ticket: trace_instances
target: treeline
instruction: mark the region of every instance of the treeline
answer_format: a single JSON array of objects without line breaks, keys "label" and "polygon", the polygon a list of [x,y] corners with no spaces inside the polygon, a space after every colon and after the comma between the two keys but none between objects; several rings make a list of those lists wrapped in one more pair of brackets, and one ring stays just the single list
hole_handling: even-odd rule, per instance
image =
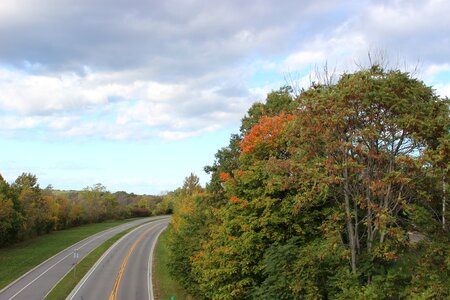
[{"label": "treeline", "polygon": [[243,119],[239,134],[233,135],[228,146],[219,150],[214,164],[204,169],[211,174],[211,180],[204,190],[198,185],[192,188],[195,176],[188,177],[183,187],[171,196],[177,199],[170,228],[171,272],[188,291],[202,299],[371,299],[427,298],[442,299],[450,297],[450,239],[448,223],[449,213],[445,206],[448,190],[450,143],[449,98],[439,98],[431,87],[403,72],[373,66],[354,73],[341,75],[336,83],[313,83],[310,88],[294,96],[289,86],[270,93],[264,103],[255,103]]},{"label": "treeline", "polygon": [[123,192],[110,193],[102,184],[97,184],[91,187],[87,187],[81,191],[58,191],[49,186],[44,189],[39,187],[37,176],[23,172],[12,184],[7,183],[0,174],[0,246],[4,246],[50,232],[89,223],[102,222],[106,220],[134,217],[141,217],[160,214],[171,213],[173,205],[161,196],[136,195]]}]

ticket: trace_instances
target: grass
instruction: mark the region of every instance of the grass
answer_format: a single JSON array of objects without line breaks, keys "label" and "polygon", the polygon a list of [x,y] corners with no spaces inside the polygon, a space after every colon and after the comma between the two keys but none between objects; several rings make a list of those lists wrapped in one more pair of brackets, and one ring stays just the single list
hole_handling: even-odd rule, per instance
[{"label": "grass", "polygon": [[103,243],[92,251],[78,264],[76,268],[76,272],[72,269],[52,290],[45,298],[47,300],[56,300],[65,299],[75,287],[78,283],[84,276],[92,267],[98,260],[108,248],[109,248],[118,240],[123,236],[135,228],[143,224],[138,225],[117,234]]},{"label": "grass", "polygon": [[73,244],[101,231],[108,229],[136,219],[126,219],[128,220],[112,221],[87,225],[55,232],[22,242],[9,247],[0,248],[0,290],[6,286],[11,282],[39,264]]},{"label": "grass", "polygon": [[154,258],[154,266],[153,281],[155,289],[155,298],[162,300],[170,300],[172,296],[176,300],[186,299],[193,300],[194,298],[187,293],[170,274],[167,266],[169,261],[167,243],[168,235],[167,230],[161,234],[155,249]]}]

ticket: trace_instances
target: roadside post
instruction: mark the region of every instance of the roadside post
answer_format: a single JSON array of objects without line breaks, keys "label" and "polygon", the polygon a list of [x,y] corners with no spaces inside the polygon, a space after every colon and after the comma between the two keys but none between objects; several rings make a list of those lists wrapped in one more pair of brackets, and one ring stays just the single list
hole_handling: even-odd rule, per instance
[{"label": "roadside post", "polygon": [[78,261],[79,255],[79,249],[75,249],[73,253],[74,261],[75,259],[74,266],[74,278],[76,275],[76,269]]}]

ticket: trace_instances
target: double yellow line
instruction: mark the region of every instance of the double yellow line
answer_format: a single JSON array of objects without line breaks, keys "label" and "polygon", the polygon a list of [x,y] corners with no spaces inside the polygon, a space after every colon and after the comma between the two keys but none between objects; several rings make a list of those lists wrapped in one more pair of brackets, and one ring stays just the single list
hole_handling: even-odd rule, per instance
[{"label": "double yellow line", "polygon": [[134,242],[129,251],[127,255],[123,261],[118,273],[116,280],[110,295],[109,300],[116,300],[119,286],[121,281],[122,276],[126,266],[129,258],[134,250],[136,246],[144,237],[147,233],[155,227],[156,226],[152,226],[152,227],[148,229],[143,233],[139,236],[139,238]]}]

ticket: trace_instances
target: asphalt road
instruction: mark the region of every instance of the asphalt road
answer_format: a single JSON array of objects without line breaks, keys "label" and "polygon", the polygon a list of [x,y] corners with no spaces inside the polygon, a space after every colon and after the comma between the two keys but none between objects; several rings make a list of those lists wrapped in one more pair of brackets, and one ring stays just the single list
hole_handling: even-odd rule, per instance
[{"label": "asphalt road", "polygon": [[[0,293],[0,300],[7,300],[11,299],[18,300],[26,300],[43,299],[49,292],[67,273],[72,268],[75,261],[74,254],[74,250],[78,248],[78,261],[82,260],[84,256],[108,239],[122,231],[132,227],[155,219],[159,219],[161,217],[154,217],[136,220],[104,231],[96,234],[81,241],[62,251],[35,268],[5,288]],[[163,223],[166,224],[168,219],[167,217]],[[162,221],[154,221],[160,223]]]},{"label": "asphalt road", "polygon": [[106,299],[114,300],[116,299],[131,300],[135,299],[142,300],[148,299],[153,300],[153,290],[150,285],[151,279],[152,253],[159,235],[167,226],[169,219],[154,222],[140,226],[122,238],[107,251],[97,263],[86,275],[68,297],[67,299],[78,299],[82,300],[95,299],[101,300]]}]

